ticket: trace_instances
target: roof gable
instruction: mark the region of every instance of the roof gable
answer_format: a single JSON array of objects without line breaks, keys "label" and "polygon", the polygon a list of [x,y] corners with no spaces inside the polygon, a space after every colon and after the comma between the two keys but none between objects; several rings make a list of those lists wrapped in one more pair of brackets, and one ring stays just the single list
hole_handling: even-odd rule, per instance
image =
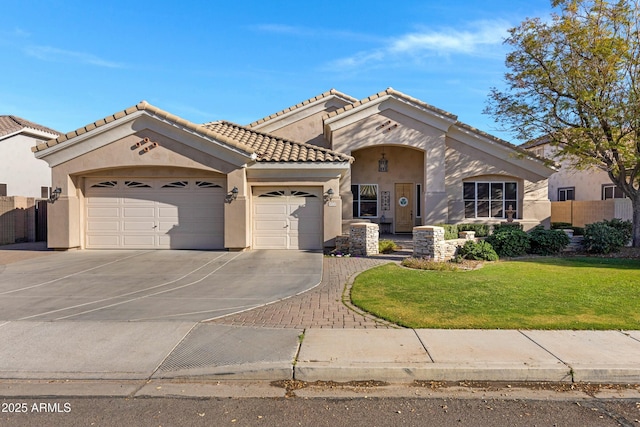
[{"label": "roof gable", "polygon": [[[338,100],[343,104],[350,104],[357,101],[357,99],[334,89],[328,91],[297,104],[263,118],[250,123],[247,127],[250,128],[262,128],[275,121],[280,120],[286,117],[309,109],[320,104],[325,103],[331,99]],[[313,111],[308,114],[313,114]]]},{"label": "roof gable", "polygon": [[386,89],[386,90],[373,95],[345,106],[333,112],[326,114],[323,118],[324,127],[326,136],[331,140],[331,133],[335,130],[359,121],[367,117],[377,114],[383,109],[390,108],[398,111],[408,116],[439,129],[445,131],[454,123],[457,121],[457,116],[445,111],[391,88]]}]

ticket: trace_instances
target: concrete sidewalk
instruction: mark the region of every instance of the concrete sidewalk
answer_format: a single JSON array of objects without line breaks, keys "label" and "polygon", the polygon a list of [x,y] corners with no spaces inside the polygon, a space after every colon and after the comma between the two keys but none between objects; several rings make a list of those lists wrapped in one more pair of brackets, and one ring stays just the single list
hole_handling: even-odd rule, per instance
[{"label": "concrete sidewalk", "polygon": [[[630,384],[640,383],[640,331],[419,330],[403,329],[358,311],[349,305],[343,291],[357,273],[390,261],[384,257],[365,258],[324,258],[323,282],[310,291],[255,309],[207,322],[36,322],[22,321],[8,322],[0,326],[0,340],[6,344],[0,349],[0,394],[7,395],[7,384],[40,380],[116,381],[292,380],[344,382],[374,380],[392,383],[409,383],[413,381],[506,381],[582,382]],[[63,342],[52,340],[56,327],[72,331]]]}]

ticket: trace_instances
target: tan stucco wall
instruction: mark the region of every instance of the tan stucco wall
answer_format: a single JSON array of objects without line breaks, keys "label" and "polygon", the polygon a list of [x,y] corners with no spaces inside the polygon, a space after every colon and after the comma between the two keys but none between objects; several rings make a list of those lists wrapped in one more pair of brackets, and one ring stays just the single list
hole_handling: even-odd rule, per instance
[{"label": "tan stucco wall", "polygon": [[[386,109],[345,126],[336,128],[333,133],[333,149],[350,154],[357,159],[341,183],[341,193],[343,201],[343,219],[347,220],[352,217],[352,200],[350,184],[380,184],[379,192],[390,191],[393,200],[394,183],[407,182],[423,184],[422,207],[422,219],[416,221],[416,225],[452,222],[473,222],[464,218],[463,181],[479,177],[498,181],[513,180],[519,183],[519,197],[518,208],[522,221],[531,224],[545,223],[550,216],[550,205],[546,193],[547,179],[529,168],[526,164],[531,160],[523,159],[496,142],[480,142],[464,128],[449,132],[393,110]],[[390,165],[388,174],[377,173],[377,163],[383,148]],[[382,131],[388,121],[399,125],[387,132]],[[382,212],[386,217],[393,216],[393,207],[390,213]],[[399,160],[394,162],[393,157],[402,153]]]},{"label": "tan stucco wall", "polygon": [[322,117],[328,113],[332,112],[346,105],[348,103],[338,98],[330,97],[316,104],[297,108],[279,117],[275,118],[255,127],[256,130],[269,133],[282,138],[298,142],[303,142],[308,143],[329,149],[329,142],[324,138],[324,133]]},{"label": "tan stucco wall", "polygon": [[[497,157],[456,140],[448,137],[446,154],[447,170],[446,184],[449,208],[449,220],[454,223],[467,222],[474,222],[474,219],[464,218],[463,181],[514,181],[518,183],[518,205],[519,219],[524,225],[528,229],[538,224],[549,224],[551,206],[547,196],[547,190],[548,180],[513,164],[519,160],[516,156],[506,159]],[[500,222],[501,220],[478,219],[477,222]]]}]

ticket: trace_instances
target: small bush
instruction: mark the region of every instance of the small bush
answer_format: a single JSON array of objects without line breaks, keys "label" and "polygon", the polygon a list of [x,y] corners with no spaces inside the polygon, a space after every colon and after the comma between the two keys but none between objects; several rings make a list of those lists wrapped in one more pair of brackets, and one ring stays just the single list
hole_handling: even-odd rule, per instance
[{"label": "small bush", "polygon": [[379,250],[379,253],[386,254],[392,253],[400,248],[393,241],[389,240],[379,240],[378,246]]},{"label": "small bush", "polygon": [[458,232],[465,231],[474,231],[476,237],[487,237],[490,233],[490,226],[486,224],[458,224],[457,226]]},{"label": "small bush", "polygon": [[445,235],[444,236],[445,240],[450,240],[459,238],[458,237],[458,229],[456,224],[438,224],[437,226],[444,228]]},{"label": "small bush", "polygon": [[522,230],[523,228],[522,224],[518,223],[511,223],[506,222],[502,223],[494,224],[493,229],[493,234],[514,229],[517,230]]},{"label": "small bush", "polygon": [[608,221],[603,221],[612,227],[616,229],[619,234],[621,246],[625,246],[631,241],[633,234],[633,226],[631,221],[626,220],[624,221],[618,218],[614,218]]},{"label": "small bush", "polygon": [[487,237],[486,240],[494,249],[499,256],[500,257],[515,257],[524,255],[530,250],[530,239],[527,233],[515,227],[500,227],[500,230]]},{"label": "small bush", "polygon": [[458,248],[457,255],[464,259],[475,260],[496,261],[498,260],[498,256],[492,245],[485,241],[477,241],[469,240],[462,246]]},{"label": "small bush", "polygon": [[409,268],[425,270],[442,271],[457,271],[459,268],[455,265],[449,262],[439,262],[423,258],[415,258],[411,257],[403,260],[401,265]]},{"label": "small bush", "polygon": [[550,255],[559,253],[570,243],[570,239],[564,231],[556,229],[547,230],[542,226],[536,227],[528,233],[530,238],[530,249],[529,253],[541,255]]},{"label": "small bush", "polygon": [[619,219],[612,219],[586,225],[583,242],[583,246],[586,251],[590,253],[605,254],[618,251],[630,241],[632,234],[632,225],[630,221],[623,221]]}]

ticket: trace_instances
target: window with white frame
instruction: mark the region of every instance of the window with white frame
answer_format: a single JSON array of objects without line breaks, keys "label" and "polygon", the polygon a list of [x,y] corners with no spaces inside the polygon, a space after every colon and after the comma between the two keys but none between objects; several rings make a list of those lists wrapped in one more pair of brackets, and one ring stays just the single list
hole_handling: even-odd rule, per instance
[{"label": "window with white frame", "polygon": [[416,184],[416,217],[420,218],[422,215],[422,184]]},{"label": "window with white frame", "polygon": [[558,191],[558,201],[564,201],[575,200],[575,187],[567,187],[565,188],[559,188]]},{"label": "window with white frame", "polygon": [[513,218],[518,218],[517,205],[518,194],[516,182],[463,182],[463,194],[465,209],[465,218],[506,218],[506,211],[510,209],[513,211]]},{"label": "window with white frame", "polygon": [[353,218],[364,217],[378,217],[378,184],[355,184],[350,187],[353,194]]},{"label": "window with white frame", "polygon": [[612,199],[617,198],[624,198],[627,196],[622,192],[623,191],[614,184],[606,184],[602,186],[602,200]]}]

